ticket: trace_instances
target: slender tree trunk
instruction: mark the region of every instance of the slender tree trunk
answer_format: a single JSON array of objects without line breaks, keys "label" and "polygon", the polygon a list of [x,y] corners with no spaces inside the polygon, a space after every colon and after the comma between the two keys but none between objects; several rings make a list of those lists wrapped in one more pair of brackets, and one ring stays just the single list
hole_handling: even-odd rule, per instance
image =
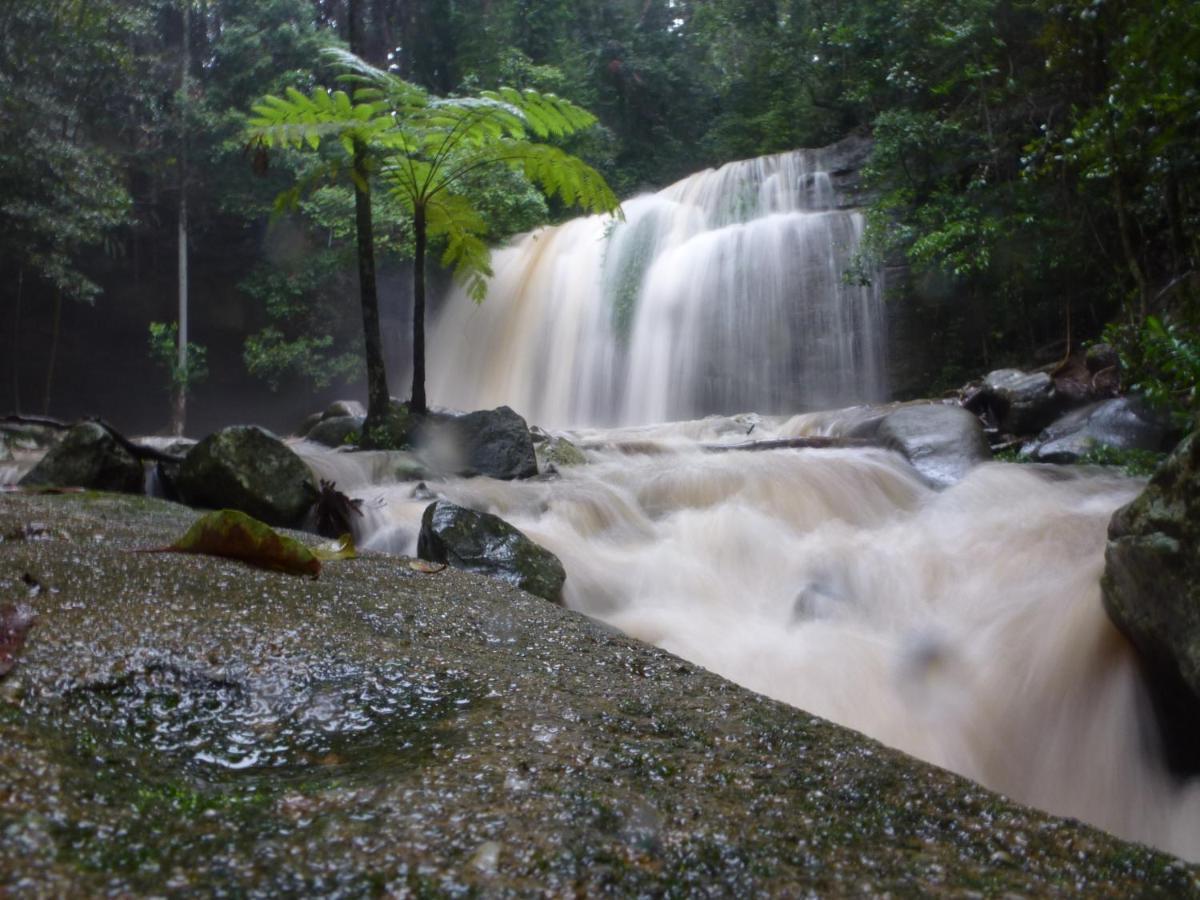
[{"label": "slender tree trunk", "polygon": [[188,176],[186,108],[188,104],[190,53],[190,0],[182,0],[182,41],[180,91],[180,157],[178,223],[178,339],[177,378],[173,379],[173,402],[170,431],[177,436],[182,435],[185,428],[188,362],[188,215],[187,198]]},{"label": "slender tree trunk", "polygon": [[415,242],[413,296],[413,374],[410,410],[420,415],[427,411],[425,387],[425,354],[424,325],[426,298],[425,269],[426,245],[427,241],[426,212],[424,205],[417,205],[414,211],[414,232]]},{"label": "slender tree trunk", "polygon": [[[382,346],[373,244],[373,226],[366,147],[356,141],[354,150],[356,242],[367,374],[368,410],[364,431],[369,444],[369,433],[384,421],[389,411],[390,399]],[[365,58],[366,47],[362,30],[361,5],[359,0],[349,0],[347,8],[348,37],[351,52]]]},{"label": "slender tree trunk", "polygon": [[370,194],[363,187],[368,177],[365,148],[356,144],[354,165],[357,176],[355,190],[356,234],[357,254],[367,373],[368,401],[367,430],[381,423],[388,413],[390,398],[382,347],[373,245],[373,225]]},{"label": "slender tree trunk", "polygon": [[12,335],[13,339],[12,358],[12,389],[13,411],[18,414],[21,412],[20,385],[20,369],[19,362],[22,358],[20,334],[21,310],[23,295],[23,279],[24,271],[23,266],[18,268],[18,274]]},{"label": "slender tree trunk", "polygon": [[61,318],[62,294],[60,289],[56,289],[54,295],[53,318],[51,343],[48,356],[46,379],[43,400],[42,415],[49,415],[60,330]]}]

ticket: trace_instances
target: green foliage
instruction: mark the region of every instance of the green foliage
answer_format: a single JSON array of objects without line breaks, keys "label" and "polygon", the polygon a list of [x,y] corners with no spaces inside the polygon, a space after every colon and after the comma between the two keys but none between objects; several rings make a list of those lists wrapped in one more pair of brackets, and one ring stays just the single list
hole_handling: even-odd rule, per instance
[{"label": "green foliage", "polygon": [[1079,459],[1079,464],[1105,466],[1119,469],[1122,473],[1132,477],[1147,477],[1154,474],[1159,465],[1168,457],[1166,453],[1144,450],[1118,448],[1105,444],[1097,444]]},{"label": "green foliage", "polygon": [[208,375],[206,347],[189,341],[187,345],[186,365],[180,366],[178,355],[178,323],[150,322],[149,327],[149,350],[151,358],[168,373],[169,385],[172,393],[181,392],[186,395],[198,384],[204,381]]},{"label": "green foliage", "polygon": [[409,211],[415,224],[420,216],[432,237],[443,241],[442,260],[477,300],[482,299],[490,273],[487,221],[469,190],[472,176],[485,169],[504,166],[523,175],[527,182],[567,204],[596,212],[614,211],[619,203],[599,173],[579,159],[542,140],[563,138],[593,126],[596,120],[588,111],[552,94],[506,87],[465,98],[439,98],[344,51],[329,49],[325,55],[344,71],[343,79],[355,91],[316,89],[306,95],[292,89],[284,97],[269,96],[255,106],[248,133],[251,141],[261,147],[303,148],[320,153],[323,164],[311,179],[281,196],[281,206],[293,205],[311,184],[347,173],[361,180],[351,169],[356,146],[365,147],[372,161],[369,174],[381,178],[390,198]]},{"label": "green foliage", "polygon": [[73,0],[60,3],[13,3],[0,16],[0,268],[13,278],[18,267],[62,296],[91,301],[100,293],[99,284],[80,262],[85,250],[103,245],[117,227],[130,221],[130,199],[107,139],[109,102],[126,82],[132,35],[146,25],[141,11],[130,11],[112,0],[85,3]]},{"label": "green foliage", "polygon": [[1132,389],[1141,393],[1153,404],[1169,414],[1174,424],[1181,429],[1187,429],[1200,408],[1200,334],[1178,323],[1150,316],[1136,329],[1127,325],[1112,325],[1105,331],[1105,340],[1118,349],[1127,381]]}]

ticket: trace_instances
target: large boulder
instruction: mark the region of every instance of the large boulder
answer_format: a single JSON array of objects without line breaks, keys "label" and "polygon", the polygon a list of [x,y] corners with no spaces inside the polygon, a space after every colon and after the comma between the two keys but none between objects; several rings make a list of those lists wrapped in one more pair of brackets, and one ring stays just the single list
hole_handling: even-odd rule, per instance
[{"label": "large boulder", "polygon": [[418,556],[423,559],[447,564],[456,568],[496,578],[553,602],[561,602],[561,594],[566,575],[563,565],[554,554],[532,541],[517,529],[497,516],[464,508],[445,501],[436,501],[425,509],[418,541]]},{"label": "large boulder", "polygon": [[355,416],[338,416],[323,419],[314,425],[305,435],[306,439],[325,446],[335,448],[351,443],[357,444],[360,440],[365,417]]},{"label": "large boulder", "polygon": [[142,493],[144,486],[144,473],[142,464],[117,441],[109,430],[94,422],[86,422],[74,426],[60,443],[52,448],[39,463],[22,478],[20,483],[27,486],[50,485],[73,486],[130,493]]},{"label": "large boulder", "polygon": [[209,435],[189,451],[181,467],[177,486],[184,500],[192,506],[237,509],[272,525],[289,526],[299,523],[317,496],[316,485],[312,474],[304,462],[275,435],[257,426],[233,426]]},{"label": "large boulder", "polygon": [[1112,621],[1134,643],[1149,675],[1170,758],[1181,768],[1200,770],[1200,437],[1194,432],[1167,458],[1141,495],[1115,513],[1110,523],[1102,590],[1104,607]]},{"label": "large boulder", "polygon": [[935,486],[942,487],[953,485],[963,478],[971,468],[992,458],[978,418],[959,406],[936,404],[903,406],[890,413],[879,423],[875,439],[902,453],[921,474]]},{"label": "large boulder", "polygon": [[1053,421],[1060,408],[1054,381],[1045,371],[1028,373],[1017,369],[1003,369],[991,372],[984,378],[984,387],[997,401],[999,430],[1009,434],[1035,434]]},{"label": "large boulder", "polygon": [[1095,403],[1073,411],[1053,423],[1040,433],[1037,441],[1022,450],[1022,455],[1039,462],[1073,463],[1101,444],[1118,449],[1160,451],[1169,433],[1169,423],[1137,396],[1125,396]]},{"label": "large boulder", "polygon": [[538,474],[538,464],[530,431],[524,419],[509,407],[503,406],[492,410],[478,411],[459,416],[432,416],[422,430],[421,445],[423,455],[434,469],[456,475],[469,477],[481,475],[504,480],[532,477]]}]

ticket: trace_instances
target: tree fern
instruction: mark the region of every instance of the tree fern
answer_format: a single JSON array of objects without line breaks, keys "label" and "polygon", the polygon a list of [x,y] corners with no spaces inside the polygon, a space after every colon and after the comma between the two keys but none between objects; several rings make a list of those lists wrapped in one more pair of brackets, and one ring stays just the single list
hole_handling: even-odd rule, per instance
[{"label": "tree fern", "polygon": [[326,149],[327,165],[317,168],[307,181],[280,195],[280,205],[293,204],[316,183],[348,173],[365,193],[370,176],[380,175],[390,195],[411,211],[417,252],[414,269],[413,411],[424,412],[424,249],[428,235],[445,242],[442,259],[477,302],[483,300],[491,272],[485,222],[465,191],[466,176],[488,166],[508,166],[518,171],[546,194],[593,213],[619,212],[619,202],[598,171],[546,140],[562,139],[597,123],[592,113],[552,94],[505,88],[460,98],[439,98],[340,49],[328,49],[324,56],[340,73],[338,81],[350,91],[319,88],[307,95],[291,88],[285,97],[269,96],[253,107],[248,136],[258,148]]}]

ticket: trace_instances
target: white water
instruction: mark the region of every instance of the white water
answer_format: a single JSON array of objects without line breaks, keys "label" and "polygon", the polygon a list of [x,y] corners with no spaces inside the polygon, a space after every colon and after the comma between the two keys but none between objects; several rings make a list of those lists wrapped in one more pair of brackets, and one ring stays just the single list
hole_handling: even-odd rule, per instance
[{"label": "white water", "polygon": [[594,216],[536,232],[493,254],[494,274],[486,301],[477,306],[460,292],[451,296],[430,333],[430,396],[448,407],[477,408],[506,404],[541,425],[649,423],[752,409],[780,413],[882,399],[887,389],[880,287],[851,285],[844,278],[863,231],[860,213],[838,209],[821,151],[801,151],[730,164],[691,176],[657,194],[640,196],[624,204],[625,222]]},{"label": "white water", "polygon": [[[1001,464],[982,465],[962,483],[941,493],[928,489],[902,457],[877,449],[705,453],[697,442],[740,441],[753,420],[757,437],[839,430],[839,417],[826,415],[789,420],[715,419],[660,427],[574,434],[589,447],[589,465],[565,469],[557,480],[514,482],[473,479],[429,483],[439,497],[500,515],[561,557],[568,573],[564,600],[571,607],[704,666],[744,686],[846,725],[1026,802],[1195,859],[1200,858],[1200,792],[1172,779],[1158,757],[1146,699],[1131,651],[1103,613],[1098,588],[1107,520],[1141,488],[1137,481],[1110,476]],[[360,536],[366,547],[413,554],[425,498],[414,498],[411,483],[361,487],[352,493],[375,501]],[[342,454],[311,460],[325,476],[353,480],[354,457]]]}]

